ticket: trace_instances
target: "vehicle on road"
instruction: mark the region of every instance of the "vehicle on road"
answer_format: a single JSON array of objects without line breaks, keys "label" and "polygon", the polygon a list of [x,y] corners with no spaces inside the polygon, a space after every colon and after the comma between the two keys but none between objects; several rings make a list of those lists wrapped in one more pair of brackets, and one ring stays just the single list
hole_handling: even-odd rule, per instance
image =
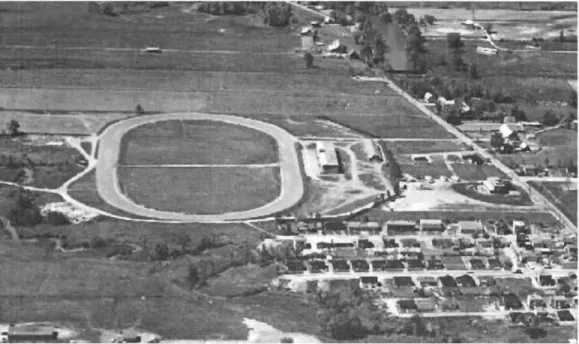
[{"label": "vehicle on road", "polygon": [[143,49],[142,48],[142,52],[154,54],[158,54],[162,53],[162,49],[158,47],[147,47]]}]

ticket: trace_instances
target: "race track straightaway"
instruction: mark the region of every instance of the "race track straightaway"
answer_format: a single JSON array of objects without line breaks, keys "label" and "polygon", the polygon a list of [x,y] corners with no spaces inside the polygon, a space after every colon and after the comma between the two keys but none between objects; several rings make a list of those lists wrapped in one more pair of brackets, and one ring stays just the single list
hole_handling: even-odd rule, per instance
[{"label": "race track straightaway", "polygon": [[[236,116],[198,113],[172,113],[134,117],[112,124],[99,135],[99,158],[96,165],[96,184],[98,192],[104,201],[113,206],[126,212],[141,216],[162,220],[168,220],[194,222],[238,221],[264,217],[284,210],[296,204],[301,198],[304,192],[304,188],[298,155],[295,145],[297,139],[284,130],[274,125],[259,121]],[[169,120],[210,120],[245,126],[268,134],[276,139],[278,147],[281,186],[279,196],[270,203],[251,210],[208,215],[195,215],[193,208],[191,214],[163,211],[147,208],[134,202],[122,193],[118,179],[117,170],[122,137],[130,130],[144,124]],[[190,196],[195,198],[195,193]]]}]

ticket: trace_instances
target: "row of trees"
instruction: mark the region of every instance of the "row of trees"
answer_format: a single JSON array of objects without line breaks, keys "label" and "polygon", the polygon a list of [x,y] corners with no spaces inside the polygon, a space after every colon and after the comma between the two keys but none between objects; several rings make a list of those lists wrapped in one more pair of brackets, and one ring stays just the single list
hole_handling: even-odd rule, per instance
[{"label": "row of trees", "polygon": [[288,26],[293,21],[291,5],[281,2],[201,2],[198,7],[198,11],[215,15],[240,15],[256,13],[260,13],[264,16],[264,24],[275,27],[281,27]]},{"label": "row of trees", "polygon": [[360,59],[366,63],[371,67],[375,67],[384,68],[386,61],[385,54],[388,52],[389,48],[382,35],[374,29],[371,21],[365,17],[360,17],[360,32],[354,36],[356,43],[362,45],[360,52]]}]

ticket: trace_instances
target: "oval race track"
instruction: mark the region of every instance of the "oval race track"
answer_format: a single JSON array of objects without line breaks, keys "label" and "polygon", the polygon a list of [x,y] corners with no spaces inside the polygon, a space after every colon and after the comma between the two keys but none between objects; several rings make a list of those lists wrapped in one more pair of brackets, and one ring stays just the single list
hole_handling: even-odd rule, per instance
[{"label": "oval race track", "polygon": [[[226,115],[195,113],[176,113],[174,114],[164,114],[135,117],[120,121],[109,126],[99,135],[99,157],[96,167],[96,184],[98,192],[104,201],[113,206],[126,212],[145,217],[162,220],[169,220],[189,222],[239,221],[268,216],[287,209],[297,203],[301,198],[304,192],[300,163],[295,146],[296,138],[284,130],[272,124],[246,118]],[[270,203],[251,210],[208,215],[195,215],[193,208],[191,214],[187,214],[150,209],[135,203],[122,193],[118,179],[117,168],[121,146],[121,139],[129,130],[144,124],[169,120],[206,120],[219,121],[244,126],[267,133],[277,140],[281,184],[279,196]],[[196,197],[193,193],[190,197]]]}]

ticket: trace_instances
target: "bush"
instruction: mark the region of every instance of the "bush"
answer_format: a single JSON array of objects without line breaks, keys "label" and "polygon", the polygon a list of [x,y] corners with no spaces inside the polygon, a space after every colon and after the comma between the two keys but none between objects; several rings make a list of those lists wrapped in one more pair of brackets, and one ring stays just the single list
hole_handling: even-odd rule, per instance
[{"label": "bush", "polygon": [[68,218],[63,214],[59,212],[54,212],[52,211],[47,214],[45,219],[46,223],[47,223],[54,226],[61,226],[70,224],[70,222]]},{"label": "bush", "polygon": [[547,110],[543,115],[541,122],[544,126],[554,126],[558,124],[559,122],[559,118],[557,114],[551,110]]}]

